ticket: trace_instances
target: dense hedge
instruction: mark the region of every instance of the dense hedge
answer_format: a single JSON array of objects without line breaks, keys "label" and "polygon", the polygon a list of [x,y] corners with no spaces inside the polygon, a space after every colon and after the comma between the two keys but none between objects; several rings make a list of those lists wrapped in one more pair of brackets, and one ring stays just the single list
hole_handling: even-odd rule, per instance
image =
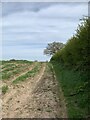
[{"label": "dense hedge", "polygon": [[84,18],[81,23],[78,27],[76,31],[76,34],[70,39],[69,39],[64,48],[56,53],[51,59],[51,61],[54,60],[60,62],[58,63],[63,63],[64,65],[75,66],[80,66],[81,68],[81,65],[84,65],[86,69],[87,65],[88,67],[89,55],[89,48],[90,44],[89,40],[90,30],[90,18]]},{"label": "dense hedge", "polygon": [[51,62],[54,68],[57,79],[59,82],[65,97],[67,105],[67,109],[68,117],[71,118],[88,118],[88,116],[90,116],[89,112],[90,108],[90,100],[89,95],[90,97],[89,76],[89,59],[90,61],[89,51],[90,41],[89,43],[90,35],[90,18],[84,18],[81,23],[78,27],[76,31],[76,33],[72,38],[68,40],[64,48],[63,48],[59,51],[51,58]]}]

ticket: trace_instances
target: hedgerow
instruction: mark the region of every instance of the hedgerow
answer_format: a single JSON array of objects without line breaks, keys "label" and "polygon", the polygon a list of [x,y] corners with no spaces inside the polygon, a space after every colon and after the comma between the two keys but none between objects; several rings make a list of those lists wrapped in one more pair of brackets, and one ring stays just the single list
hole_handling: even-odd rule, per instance
[{"label": "hedgerow", "polygon": [[80,25],[78,25],[78,27],[76,31],[76,34],[68,40],[64,48],[56,53],[51,59],[51,61],[54,60],[59,62],[60,64],[60,62],[64,64],[64,65],[75,66],[79,65],[80,66],[82,65],[86,67],[88,66],[89,56],[89,48],[90,44],[89,42],[90,26],[90,18],[84,18]]},{"label": "hedgerow", "polygon": [[90,32],[90,18],[84,18],[81,23],[78,27],[76,31],[76,34],[67,41],[66,45],[51,58],[51,62],[55,71],[56,77],[64,94],[67,105],[66,104],[68,116],[70,118],[87,118],[90,116],[89,112],[90,108],[90,102],[89,98],[90,94],[89,93],[90,89],[89,84],[89,59],[90,61],[89,51],[90,41],[89,43],[90,36],[89,38]]}]

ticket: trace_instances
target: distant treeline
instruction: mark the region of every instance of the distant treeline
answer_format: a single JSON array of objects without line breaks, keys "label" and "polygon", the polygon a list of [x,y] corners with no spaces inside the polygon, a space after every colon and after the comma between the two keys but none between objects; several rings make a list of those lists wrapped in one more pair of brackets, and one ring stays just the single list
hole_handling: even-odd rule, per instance
[{"label": "distant treeline", "polygon": [[59,62],[60,63],[64,63],[62,64],[69,66],[67,65],[72,66],[77,66],[81,67],[83,64],[83,69],[86,69],[88,65],[89,59],[89,48],[90,44],[89,40],[90,30],[90,18],[86,18],[88,17],[84,18],[83,18],[81,23],[82,24],[78,25],[77,31],[76,29],[76,34],[68,40],[64,48],[56,53],[51,59],[52,62],[54,60]]}]

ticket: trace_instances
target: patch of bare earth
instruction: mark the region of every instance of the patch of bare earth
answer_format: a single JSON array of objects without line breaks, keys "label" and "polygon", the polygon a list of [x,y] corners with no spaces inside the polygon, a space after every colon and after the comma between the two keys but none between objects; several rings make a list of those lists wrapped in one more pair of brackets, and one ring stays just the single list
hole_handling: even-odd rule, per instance
[{"label": "patch of bare earth", "polygon": [[58,95],[58,90],[59,92],[58,85],[58,84],[55,78],[53,71],[51,71],[46,63],[43,63],[41,68],[38,74],[34,77],[25,82],[23,82],[14,87],[11,94],[9,98],[7,100],[4,96],[2,100],[3,100],[3,118],[65,118],[67,116],[66,111],[65,105],[64,103],[64,99]]}]

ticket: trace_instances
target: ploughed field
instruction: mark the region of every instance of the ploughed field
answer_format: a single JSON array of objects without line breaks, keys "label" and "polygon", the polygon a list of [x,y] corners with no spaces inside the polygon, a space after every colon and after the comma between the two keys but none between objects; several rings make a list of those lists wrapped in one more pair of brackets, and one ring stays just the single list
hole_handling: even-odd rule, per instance
[{"label": "ploughed field", "polygon": [[44,62],[34,62],[23,60],[14,60],[10,61],[2,61],[2,63],[0,66],[0,84],[0,89],[2,89],[2,93],[1,97],[2,99],[2,114],[1,112],[3,118],[63,118],[67,117],[65,104],[64,100],[63,95],[58,86],[58,83],[55,76],[52,65],[50,63]]}]

